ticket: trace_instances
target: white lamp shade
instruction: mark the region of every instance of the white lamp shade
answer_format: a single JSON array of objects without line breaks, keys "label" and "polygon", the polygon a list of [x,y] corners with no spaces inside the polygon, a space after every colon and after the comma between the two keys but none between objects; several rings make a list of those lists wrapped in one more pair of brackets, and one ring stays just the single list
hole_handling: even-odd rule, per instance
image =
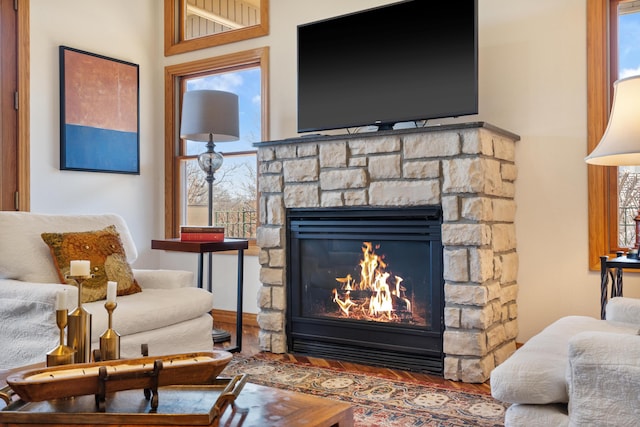
[{"label": "white lamp shade", "polygon": [[613,104],[608,124],[603,136],[598,145],[584,160],[589,164],[611,166],[640,166],[640,75],[615,81],[614,86],[614,95]]},{"label": "white lamp shade", "polygon": [[193,90],[185,92],[183,97],[180,136],[185,139],[196,141],[209,141],[211,134],[214,142],[220,142],[233,141],[239,139],[238,99],[237,95],[229,92],[213,90]]}]

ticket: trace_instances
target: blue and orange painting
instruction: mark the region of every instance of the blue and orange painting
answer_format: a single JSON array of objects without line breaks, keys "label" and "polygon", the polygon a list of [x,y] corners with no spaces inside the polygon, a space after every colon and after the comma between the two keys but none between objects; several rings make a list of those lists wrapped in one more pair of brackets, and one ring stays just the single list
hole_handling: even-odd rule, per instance
[{"label": "blue and orange painting", "polygon": [[96,171],[139,174],[138,65],[60,46],[61,72],[61,169]]}]

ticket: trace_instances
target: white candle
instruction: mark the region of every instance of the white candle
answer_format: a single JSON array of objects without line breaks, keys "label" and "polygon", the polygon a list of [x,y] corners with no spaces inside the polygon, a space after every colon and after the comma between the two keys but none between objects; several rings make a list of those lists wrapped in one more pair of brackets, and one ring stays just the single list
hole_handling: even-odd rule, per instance
[{"label": "white candle", "polygon": [[107,284],[107,302],[115,302],[117,290],[117,282],[113,281],[108,281]]},{"label": "white candle", "polygon": [[70,263],[70,276],[80,276],[85,277],[90,275],[90,260],[71,260]]},{"label": "white candle", "polygon": [[63,291],[58,291],[56,294],[55,310],[62,310],[66,309],[66,293]]}]

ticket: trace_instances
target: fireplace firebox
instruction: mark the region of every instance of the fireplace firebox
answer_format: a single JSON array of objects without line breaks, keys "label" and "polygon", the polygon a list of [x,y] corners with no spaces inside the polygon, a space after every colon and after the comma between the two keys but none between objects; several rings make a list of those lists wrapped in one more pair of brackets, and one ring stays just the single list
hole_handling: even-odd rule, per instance
[{"label": "fireplace firebox", "polygon": [[290,352],[415,371],[443,374],[443,253],[441,233],[442,215],[439,205],[410,208],[288,209],[287,214],[288,245],[287,274],[289,287],[287,306],[287,343]]}]

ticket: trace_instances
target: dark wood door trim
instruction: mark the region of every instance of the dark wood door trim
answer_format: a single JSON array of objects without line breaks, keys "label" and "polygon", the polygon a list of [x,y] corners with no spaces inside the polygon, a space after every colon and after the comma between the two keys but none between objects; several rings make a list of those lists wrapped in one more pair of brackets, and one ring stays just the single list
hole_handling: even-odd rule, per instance
[{"label": "dark wood door trim", "polygon": [[29,20],[30,0],[17,0],[18,8],[18,26],[17,30],[18,42],[18,120],[18,191],[20,196],[19,203],[19,210],[24,211],[30,211],[30,97],[30,33]]},{"label": "dark wood door trim", "polygon": [[30,207],[30,169],[29,146],[29,8],[29,0],[0,0],[0,49],[1,53],[0,64],[0,83],[1,87],[0,108],[0,159],[1,163],[0,182],[0,210],[19,210],[28,211]]}]

